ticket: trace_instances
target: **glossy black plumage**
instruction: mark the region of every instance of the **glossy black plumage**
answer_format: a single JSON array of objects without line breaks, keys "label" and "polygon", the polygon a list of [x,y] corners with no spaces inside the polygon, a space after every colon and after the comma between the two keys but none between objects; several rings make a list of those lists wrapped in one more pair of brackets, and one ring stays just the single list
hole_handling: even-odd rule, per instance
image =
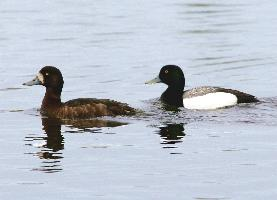
[{"label": "glossy black plumage", "polygon": [[167,104],[172,105],[178,107],[184,107],[183,99],[187,99],[195,97],[203,96],[207,94],[216,93],[226,93],[235,95],[237,99],[237,103],[245,103],[258,102],[259,100],[254,96],[237,90],[229,89],[218,87],[210,87],[208,86],[200,87],[189,90],[184,91],[185,83],[185,78],[183,72],[181,68],[175,65],[167,65],[162,67],[158,76],[154,79],[145,83],[149,83],[147,84],[154,83],[159,83],[159,82],[167,84],[168,88],[163,92],[161,96],[161,100]]}]

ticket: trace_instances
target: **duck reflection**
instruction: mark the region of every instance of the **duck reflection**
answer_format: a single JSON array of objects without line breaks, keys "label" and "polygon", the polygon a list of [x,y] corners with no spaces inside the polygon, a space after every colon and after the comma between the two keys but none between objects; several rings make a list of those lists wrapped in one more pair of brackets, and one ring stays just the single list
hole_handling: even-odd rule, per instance
[{"label": "duck reflection", "polygon": [[184,124],[180,123],[182,124],[166,124],[166,126],[163,126],[159,127],[159,129],[158,133],[160,136],[162,140],[161,144],[174,144],[182,142],[183,137],[187,134],[184,133]]},{"label": "duck reflection", "polygon": [[[64,149],[64,138],[62,134],[61,133],[61,124],[59,120],[48,118],[42,118],[42,122],[43,130],[45,131],[46,135],[46,137],[44,137],[45,142],[46,142],[44,146],[42,147],[49,149],[53,152],[57,152],[63,149]],[[48,158],[53,159],[57,158],[55,157],[50,157],[46,155],[47,156],[43,158],[49,159]],[[63,158],[61,157],[57,157],[58,158]]]},{"label": "duck reflection", "polygon": [[64,131],[69,133],[92,132],[101,132],[101,127],[114,127],[128,124],[126,123],[112,121],[96,119],[86,120],[62,120],[54,118],[46,118],[42,117],[42,129],[44,132],[45,136],[28,136],[24,139],[30,144],[26,144],[40,149],[40,151],[31,154],[36,156],[43,160],[42,165],[38,168],[32,169],[35,171],[40,171],[48,173],[60,172],[63,168],[61,164],[61,160],[63,159],[64,139],[61,129],[63,125],[75,130]]}]

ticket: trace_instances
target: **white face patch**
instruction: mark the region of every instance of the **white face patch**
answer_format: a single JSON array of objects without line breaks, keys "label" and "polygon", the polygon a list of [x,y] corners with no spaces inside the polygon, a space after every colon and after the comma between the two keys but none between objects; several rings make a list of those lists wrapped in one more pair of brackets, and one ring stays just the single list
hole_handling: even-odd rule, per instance
[{"label": "white face patch", "polygon": [[236,105],[238,100],[236,96],[234,94],[222,92],[217,92],[213,93],[210,93],[205,95],[188,98],[183,99],[183,103],[185,108],[190,109],[215,109],[224,107],[229,106]]},{"label": "white face patch", "polygon": [[44,84],[44,77],[42,73],[41,75],[40,71],[37,75],[38,80],[43,84]]}]

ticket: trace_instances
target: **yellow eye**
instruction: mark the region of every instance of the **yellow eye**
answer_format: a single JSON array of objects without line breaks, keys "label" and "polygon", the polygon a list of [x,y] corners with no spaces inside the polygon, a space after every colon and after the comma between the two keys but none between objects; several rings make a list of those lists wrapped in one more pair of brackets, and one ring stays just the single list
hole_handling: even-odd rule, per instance
[{"label": "yellow eye", "polygon": [[168,70],[165,70],[166,75],[168,72]]}]

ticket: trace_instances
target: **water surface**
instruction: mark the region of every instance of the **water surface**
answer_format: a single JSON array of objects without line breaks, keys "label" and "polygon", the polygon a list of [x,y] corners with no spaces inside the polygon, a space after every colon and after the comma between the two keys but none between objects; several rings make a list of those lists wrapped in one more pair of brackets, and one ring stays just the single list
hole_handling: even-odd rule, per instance
[{"label": "water surface", "polygon": [[[123,1],[119,2],[103,1],[37,1],[1,0],[0,5],[0,134],[1,153],[0,160],[0,199],[7,199],[165,199],[275,199],[277,192],[276,166],[277,138],[277,94],[275,89],[277,85],[276,55],[277,47],[276,35],[277,31],[276,2],[251,0],[226,2],[214,0],[185,1],[181,0],[165,1]],[[96,119],[80,121],[58,121],[41,117],[38,111],[44,92],[42,87],[23,87],[22,83],[32,78],[43,65],[53,65],[59,67],[63,73],[65,82],[62,97],[64,101],[80,97],[109,98],[128,103],[132,106],[144,110],[145,114],[129,118],[123,117]],[[253,94],[261,99],[262,103],[209,111],[169,110],[159,103],[158,98],[164,89],[165,85],[145,86],[143,82],[157,75],[161,66],[166,64],[179,64],[185,72],[187,89],[202,85],[220,86],[237,89]]]}]

